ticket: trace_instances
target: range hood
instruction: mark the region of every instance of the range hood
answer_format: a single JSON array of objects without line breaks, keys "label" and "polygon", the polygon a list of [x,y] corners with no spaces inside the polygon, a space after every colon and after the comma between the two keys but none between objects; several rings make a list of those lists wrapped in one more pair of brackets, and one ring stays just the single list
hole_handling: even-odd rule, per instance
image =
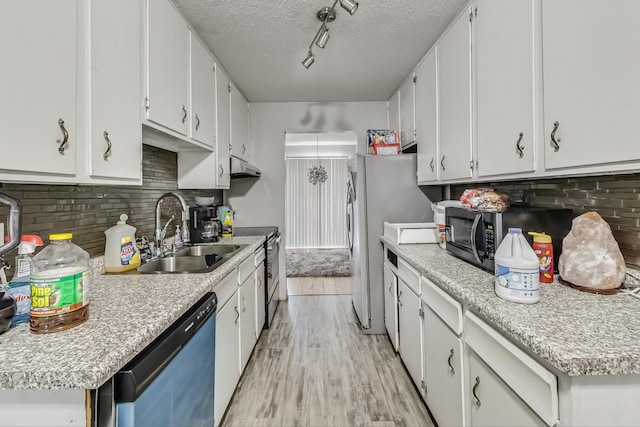
[{"label": "range hood", "polygon": [[230,175],[232,179],[239,178],[243,178],[250,177],[257,178],[261,176],[261,172],[260,169],[237,157],[231,156],[231,173]]}]

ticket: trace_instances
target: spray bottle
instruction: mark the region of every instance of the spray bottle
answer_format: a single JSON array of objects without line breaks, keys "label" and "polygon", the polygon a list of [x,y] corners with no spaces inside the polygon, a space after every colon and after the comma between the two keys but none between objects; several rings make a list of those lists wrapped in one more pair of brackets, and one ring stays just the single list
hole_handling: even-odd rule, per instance
[{"label": "spray bottle", "polygon": [[22,235],[20,243],[18,247],[18,254],[15,260],[15,270],[14,275],[9,284],[9,294],[16,300],[17,310],[12,320],[12,325],[29,322],[30,318],[31,299],[30,278],[32,267],[32,255],[35,251],[36,247],[43,246],[43,241],[38,235]]}]

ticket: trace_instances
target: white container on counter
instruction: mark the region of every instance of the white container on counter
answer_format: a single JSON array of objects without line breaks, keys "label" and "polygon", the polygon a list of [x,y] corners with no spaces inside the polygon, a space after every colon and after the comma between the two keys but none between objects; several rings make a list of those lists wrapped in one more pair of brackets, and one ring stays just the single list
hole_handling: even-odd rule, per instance
[{"label": "white container on counter", "polygon": [[535,303],[539,301],[539,260],[535,253],[522,234],[522,230],[518,228],[509,228],[509,232],[503,240],[495,254],[495,292],[499,297],[509,301],[521,303]]}]

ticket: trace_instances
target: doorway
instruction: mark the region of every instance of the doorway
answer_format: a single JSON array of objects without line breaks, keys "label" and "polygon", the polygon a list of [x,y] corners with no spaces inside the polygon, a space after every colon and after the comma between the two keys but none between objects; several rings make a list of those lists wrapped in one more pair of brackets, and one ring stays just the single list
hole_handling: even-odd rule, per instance
[{"label": "doorway", "polygon": [[311,295],[350,294],[350,271],[348,244],[346,233],[346,198],[348,158],[356,153],[357,138],[355,132],[327,133],[287,133],[285,142],[286,186],[285,228],[286,232],[285,250],[286,254],[287,283],[289,295]]}]

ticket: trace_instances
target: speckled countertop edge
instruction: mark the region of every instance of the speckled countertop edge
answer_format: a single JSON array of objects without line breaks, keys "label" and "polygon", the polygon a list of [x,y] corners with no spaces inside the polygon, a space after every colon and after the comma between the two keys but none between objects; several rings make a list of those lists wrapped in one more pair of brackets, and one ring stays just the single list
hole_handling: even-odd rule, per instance
[{"label": "speckled countertop edge", "polygon": [[383,236],[382,241],[421,273],[459,301],[467,308],[479,315],[510,339],[556,369],[570,376],[591,375],[640,374],[640,300],[621,293],[614,295],[598,295],[582,292],[562,285],[557,282],[541,286],[540,302],[533,304],[519,304],[503,300],[496,296],[494,290],[494,275],[448,254],[437,245],[430,244],[414,245],[397,245]]},{"label": "speckled countertop edge", "polygon": [[204,274],[179,274],[149,275],[134,274],[112,275],[95,274],[102,271],[102,258],[92,260],[93,281],[90,290],[89,319],[83,324],[62,332],[40,335],[30,333],[28,324],[21,324],[0,335],[0,389],[96,389],[112,376],[200,299],[207,292],[212,291],[221,280],[264,243],[264,237],[237,237],[221,239],[220,244],[244,244],[249,245],[213,272]]}]

